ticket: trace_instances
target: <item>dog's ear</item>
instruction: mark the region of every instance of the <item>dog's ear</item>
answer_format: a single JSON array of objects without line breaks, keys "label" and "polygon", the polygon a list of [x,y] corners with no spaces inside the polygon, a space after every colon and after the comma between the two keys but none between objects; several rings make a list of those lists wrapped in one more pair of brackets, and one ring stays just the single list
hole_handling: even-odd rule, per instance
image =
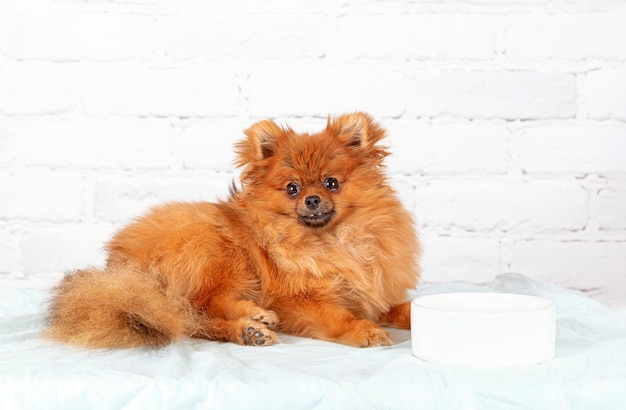
[{"label": "dog's ear", "polygon": [[276,141],[278,137],[285,131],[272,120],[264,120],[254,124],[244,132],[247,138],[237,144],[236,149],[238,156],[236,164],[240,167],[250,163],[266,159],[275,155]]},{"label": "dog's ear", "polygon": [[334,119],[328,119],[327,129],[335,132],[338,136],[347,146],[368,149],[372,148],[379,140],[385,137],[386,133],[373,119],[369,114],[362,112],[357,112],[349,114],[344,114]]}]

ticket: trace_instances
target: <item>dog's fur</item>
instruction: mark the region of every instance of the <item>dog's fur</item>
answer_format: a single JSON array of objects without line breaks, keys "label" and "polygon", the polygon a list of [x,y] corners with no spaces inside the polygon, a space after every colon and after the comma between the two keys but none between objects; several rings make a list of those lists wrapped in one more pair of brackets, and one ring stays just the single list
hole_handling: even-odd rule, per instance
[{"label": "dog's fur", "polygon": [[384,176],[383,159],[389,154],[379,143],[386,133],[365,113],[353,113],[329,119],[325,130],[314,135],[298,134],[269,120],[261,121],[244,132],[248,137],[237,145],[237,165],[242,168],[240,189],[233,188],[229,199],[220,202],[171,203],[156,208],[118,232],[108,244],[108,257],[105,269],[83,269],[67,275],[56,288],[50,306],[46,336],[52,339],[92,348],[122,348],[140,346],[160,347],[184,335],[247,345],[269,345],[277,341],[276,331],[363,347],[391,344],[389,336],[379,325],[409,329],[410,316],[407,290],[414,287],[419,276],[418,259],[420,251],[411,216],[402,206]]}]

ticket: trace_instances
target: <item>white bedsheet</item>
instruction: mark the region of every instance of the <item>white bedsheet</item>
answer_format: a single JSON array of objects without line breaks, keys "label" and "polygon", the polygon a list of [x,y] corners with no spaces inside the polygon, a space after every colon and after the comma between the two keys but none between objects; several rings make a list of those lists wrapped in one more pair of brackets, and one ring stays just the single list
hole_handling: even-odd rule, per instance
[{"label": "white bedsheet", "polygon": [[557,307],[557,351],[555,359],[536,366],[496,369],[437,365],[419,360],[411,354],[409,331],[391,330],[395,346],[361,349],[325,342],[283,335],[281,344],[267,347],[250,347],[187,339],[157,351],[143,349],[86,351],[41,340],[39,334],[43,327],[43,310],[48,293],[40,290],[6,288],[0,289],[0,409],[105,409],[122,408],[155,409],[167,408],[270,409],[327,408],[352,409],[492,409],[515,408],[542,409],[626,409],[626,312],[613,310],[561,287],[516,275],[501,275],[487,286],[453,283],[423,286],[412,296],[453,291],[500,291],[541,296],[553,300]]}]

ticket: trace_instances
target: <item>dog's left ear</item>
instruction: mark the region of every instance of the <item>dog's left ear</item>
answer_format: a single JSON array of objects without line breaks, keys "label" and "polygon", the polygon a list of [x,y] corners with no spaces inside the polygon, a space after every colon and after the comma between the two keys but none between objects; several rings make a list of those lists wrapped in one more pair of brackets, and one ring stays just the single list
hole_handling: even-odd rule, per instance
[{"label": "dog's left ear", "polygon": [[369,149],[373,147],[376,143],[385,137],[386,133],[373,119],[369,114],[362,112],[357,112],[349,114],[345,114],[335,118],[334,120],[328,119],[327,129],[336,132],[339,138],[344,141],[347,146]]}]

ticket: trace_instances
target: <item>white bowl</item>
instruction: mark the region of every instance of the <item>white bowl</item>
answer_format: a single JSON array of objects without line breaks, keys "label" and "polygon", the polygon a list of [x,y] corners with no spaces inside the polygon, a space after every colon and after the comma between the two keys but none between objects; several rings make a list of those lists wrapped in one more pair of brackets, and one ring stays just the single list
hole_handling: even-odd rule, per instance
[{"label": "white bowl", "polygon": [[536,364],[549,360],[555,356],[555,306],[551,301],[538,297],[524,295],[500,293],[447,293],[418,297],[411,302],[411,334],[413,354],[421,359],[435,363],[480,366],[516,366]]}]

